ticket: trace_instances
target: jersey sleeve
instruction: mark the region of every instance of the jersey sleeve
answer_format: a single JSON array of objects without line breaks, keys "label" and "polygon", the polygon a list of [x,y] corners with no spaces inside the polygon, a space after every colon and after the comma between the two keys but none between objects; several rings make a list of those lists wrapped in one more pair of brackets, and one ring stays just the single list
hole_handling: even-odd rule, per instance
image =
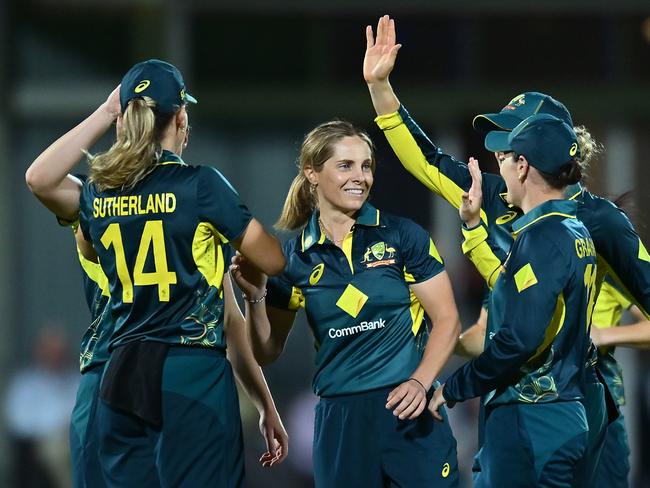
[{"label": "jersey sleeve", "polygon": [[79,227],[80,225],[85,241],[92,242],[91,235],[90,237],[89,223],[93,216],[92,197],[90,189],[92,186],[85,181],[80,195],[79,210]]},{"label": "jersey sleeve", "polygon": [[[403,105],[395,112],[379,116],[374,120],[378,126],[384,133],[392,149],[405,169],[432,191],[443,198],[455,208],[459,208],[462,202],[462,194],[470,188],[472,181],[467,165],[444,153],[441,148],[437,147],[418,125]],[[484,206],[481,212],[481,219],[487,223],[487,217],[484,208],[490,208],[490,198],[499,198],[499,189],[503,186],[500,178],[484,172],[483,181]]]},{"label": "jersey sleeve", "polygon": [[632,224],[625,214],[614,205],[608,202],[602,201],[601,209],[598,213],[597,225],[588,227],[598,253],[600,264],[604,264],[606,271],[612,278],[619,289],[639,308],[646,318],[650,319],[650,255]]},{"label": "jersey sleeve", "polygon": [[225,243],[237,239],[243,232],[251,221],[252,217],[248,209],[232,186],[220,172],[211,167],[199,167],[197,190],[198,213],[201,220],[208,222],[214,226],[220,235],[221,240]]},{"label": "jersey sleeve", "polygon": [[573,267],[551,240],[538,241],[536,246],[533,232],[524,234],[515,242],[511,256],[502,274],[498,292],[504,294],[504,309],[508,311],[503,317],[503,321],[481,355],[467,363],[451,375],[445,384],[443,395],[449,401],[462,401],[485,394],[501,386],[505,386],[517,377],[521,367],[543,347],[547,330],[559,320],[557,310],[563,306],[561,294],[571,275]]},{"label": "jersey sleeve", "polygon": [[420,226],[414,222],[407,219],[403,219],[400,229],[401,250],[404,261],[404,267],[405,275],[409,284],[423,282],[444,271],[444,263],[433,241],[427,232]]},{"label": "jersey sleeve", "polygon": [[506,257],[506,253],[490,239],[487,227],[481,222],[477,227],[469,228],[463,225],[462,232],[464,240],[462,244],[462,251],[474,265],[484,279],[489,289],[492,289],[496,280],[503,269],[502,265],[505,261]]},{"label": "jersey sleeve", "polygon": [[266,300],[267,304],[279,309],[295,311],[304,307],[304,297],[301,290],[293,284],[289,274],[294,250],[291,243],[288,243],[283,246],[283,251],[288,261],[284,271],[280,275],[274,276],[269,276],[267,284],[267,296]]}]

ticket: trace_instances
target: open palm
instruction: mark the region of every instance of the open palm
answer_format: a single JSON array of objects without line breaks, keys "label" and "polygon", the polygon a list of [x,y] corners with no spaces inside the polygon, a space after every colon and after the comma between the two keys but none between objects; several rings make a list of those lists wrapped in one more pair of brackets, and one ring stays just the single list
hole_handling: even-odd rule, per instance
[{"label": "open palm", "polygon": [[377,26],[377,36],[374,40],[372,26],[366,26],[366,35],[367,45],[363,67],[364,79],[369,83],[380,81],[384,81],[389,75],[393,69],[398,51],[401,45],[396,43],[395,22],[387,14],[379,19]]}]

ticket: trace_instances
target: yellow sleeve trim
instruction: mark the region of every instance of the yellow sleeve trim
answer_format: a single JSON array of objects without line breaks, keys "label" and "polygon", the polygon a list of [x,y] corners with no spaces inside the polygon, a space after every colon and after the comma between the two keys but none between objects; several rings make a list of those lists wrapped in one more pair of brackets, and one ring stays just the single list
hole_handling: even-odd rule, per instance
[{"label": "yellow sleeve trim", "polygon": [[[409,130],[404,123],[398,112],[379,116],[374,120],[383,131],[394,152],[406,170],[432,191],[443,198],[458,210],[462,202],[462,197],[464,190],[455,183],[435,166],[429,163]],[[481,220],[487,223],[487,216],[482,208],[480,214]]]},{"label": "yellow sleeve trim", "polygon": [[433,257],[439,262],[443,265],[443,261],[432,239],[430,237],[429,250],[429,255]]},{"label": "yellow sleeve trim", "polygon": [[538,281],[535,275],[532,267],[530,263],[528,263],[516,272],[514,276],[515,281],[519,294],[526,289],[531,287],[538,283]]},{"label": "yellow sleeve trim", "polygon": [[205,277],[208,284],[220,289],[222,284],[226,266],[224,259],[223,251],[219,242],[223,238],[213,225],[207,222],[201,222],[196,228],[192,243],[192,256],[199,272]]},{"label": "yellow sleeve trim", "polygon": [[482,225],[473,229],[462,229],[464,240],[462,247],[463,252],[474,265],[486,282],[489,288],[493,288],[495,282],[503,269],[501,261],[486,242],[488,235],[487,229]]},{"label": "yellow sleeve trim", "polygon": [[304,308],[305,304],[305,300],[302,291],[298,288],[292,286],[292,293],[289,301],[288,308],[289,310],[294,311],[298,310],[300,308]]},{"label": "yellow sleeve trim", "polygon": [[643,261],[650,262],[650,255],[641,240],[640,238],[639,240],[639,249],[638,258]]},{"label": "yellow sleeve trim", "polygon": [[102,291],[102,295],[109,297],[110,295],[109,284],[108,279],[102,269],[100,263],[96,263],[89,260],[84,257],[77,246],[77,252],[79,260],[83,270],[90,279],[95,282]]}]

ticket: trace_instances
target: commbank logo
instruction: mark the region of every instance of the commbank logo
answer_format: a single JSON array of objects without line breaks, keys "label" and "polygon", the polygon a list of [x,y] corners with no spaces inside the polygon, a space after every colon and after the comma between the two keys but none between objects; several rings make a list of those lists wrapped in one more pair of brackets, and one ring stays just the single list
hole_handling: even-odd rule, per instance
[{"label": "commbank logo", "polygon": [[345,337],[368,331],[384,328],[387,325],[384,319],[380,318],[379,320],[373,321],[362,321],[357,325],[340,329],[330,328],[328,334],[330,338],[338,338]]}]

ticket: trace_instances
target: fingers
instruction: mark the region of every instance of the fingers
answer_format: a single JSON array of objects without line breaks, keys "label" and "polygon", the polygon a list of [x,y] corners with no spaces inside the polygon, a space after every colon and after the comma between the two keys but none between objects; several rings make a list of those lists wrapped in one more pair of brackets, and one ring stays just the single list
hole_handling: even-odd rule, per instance
[{"label": "fingers", "polygon": [[387,409],[393,409],[393,414],[401,419],[414,418],[420,414],[426,405],[426,399],[424,393],[420,387],[407,383],[403,383],[391,392],[389,395],[386,406]]},{"label": "fingers", "polygon": [[394,46],[396,41],[396,33],[395,24],[394,20],[389,18],[388,30],[387,37],[388,45],[390,46]]},{"label": "fingers", "polygon": [[374,40],[372,26],[368,25],[366,28],[366,38],[367,44],[366,49],[371,49],[374,45]]},{"label": "fingers", "polygon": [[440,413],[439,410],[439,409],[441,405],[433,405],[431,409],[430,410],[434,419],[440,422],[443,422],[443,418]]}]

